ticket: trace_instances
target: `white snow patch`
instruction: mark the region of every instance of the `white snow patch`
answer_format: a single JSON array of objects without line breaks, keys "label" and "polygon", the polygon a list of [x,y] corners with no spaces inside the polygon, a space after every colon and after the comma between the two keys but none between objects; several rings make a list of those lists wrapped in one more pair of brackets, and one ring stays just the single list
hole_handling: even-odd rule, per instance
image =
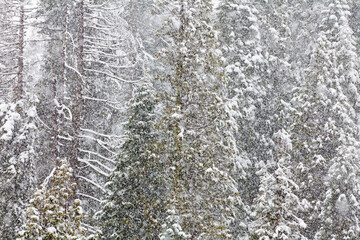
[{"label": "white snow patch", "polygon": [[48,227],[46,231],[50,234],[52,234],[52,235],[56,234],[57,231],[56,230],[54,227]]}]

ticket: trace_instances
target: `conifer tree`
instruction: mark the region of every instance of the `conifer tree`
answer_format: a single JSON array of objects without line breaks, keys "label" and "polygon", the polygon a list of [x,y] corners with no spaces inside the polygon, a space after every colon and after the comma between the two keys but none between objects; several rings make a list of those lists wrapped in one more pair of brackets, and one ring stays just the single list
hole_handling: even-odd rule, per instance
[{"label": "conifer tree", "polygon": [[357,190],[359,186],[359,180],[357,177],[360,169],[356,162],[357,154],[359,130],[358,126],[360,97],[358,88],[359,84],[359,74],[357,70],[359,65],[358,58],[355,51],[353,32],[349,25],[350,9],[348,1],[343,0],[341,1],[334,1],[328,6],[330,7],[328,22],[330,26],[327,37],[331,41],[334,51],[334,62],[331,66],[334,72],[331,77],[331,88],[333,95],[336,91],[336,96],[332,96],[332,108],[336,115],[332,116],[334,123],[338,146],[335,154],[332,158],[328,160],[328,171],[324,181],[326,190],[319,217],[321,220],[321,227],[315,236],[315,239],[358,239],[360,236],[359,219],[359,194]]},{"label": "conifer tree", "polygon": [[[277,239],[281,240],[290,239],[299,240],[308,239],[301,235],[301,229],[306,227],[306,225],[302,219],[298,217],[298,213],[302,206],[300,201],[295,193],[298,188],[297,184],[292,179],[293,175],[292,174],[290,156],[289,152],[293,149],[289,135],[286,131],[282,130],[274,134],[274,137],[277,144],[277,158],[274,170],[263,168],[259,174],[261,175],[260,180],[259,194],[254,203],[254,217],[255,219],[251,227],[253,232],[252,235],[252,239],[264,240],[269,239]],[[268,162],[267,166],[272,166]]]},{"label": "conifer tree", "polygon": [[232,239],[231,225],[243,206],[237,190],[237,184],[231,176],[232,171],[241,171],[241,164],[235,160],[236,145],[230,129],[230,118],[226,110],[226,103],[223,97],[225,91],[224,86],[226,80],[222,67],[221,53],[218,48],[211,18],[213,7],[211,1],[203,0],[183,0],[181,1],[172,1],[168,6],[171,11],[171,16],[163,28],[164,38],[168,43],[168,48],[164,49],[160,54],[164,68],[169,71],[158,77],[166,87],[161,99],[164,104],[163,112],[164,116],[161,121],[160,127],[166,132],[164,157],[167,161],[170,177],[170,191],[167,202],[167,216],[160,239]]},{"label": "conifer tree", "polygon": [[[358,175],[359,169],[354,162],[355,154],[354,150],[358,145],[358,128],[357,124],[359,95],[357,88],[359,79],[357,70],[358,62],[354,49],[352,32],[347,20],[349,16],[349,7],[346,1],[333,1],[328,7],[317,43],[313,53],[305,82],[292,102],[296,110],[293,129],[294,147],[293,158],[297,163],[297,182],[299,183],[301,196],[308,204],[308,212],[304,218],[308,225],[306,234],[309,238],[322,239],[355,239],[359,237],[357,216],[358,206],[356,201],[358,180],[352,177]],[[346,212],[346,218],[339,222],[339,217]],[[348,213],[346,209],[352,209]]]},{"label": "conifer tree", "polygon": [[107,186],[111,193],[107,200],[103,210],[99,213],[102,231],[104,239],[158,239],[162,223],[164,219],[165,202],[164,167],[158,156],[157,149],[157,144],[159,136],[154,127],[156,118],[155,114],[155,110],[157,102],[154,90],[149,82],[138,87],[136,90],[130,106],[130,117],[129,121],[126,125],[126,135],[128,139],[122,146],[121,153],[115,170],[110,177],[110,181]]},{"label": "conifer tree", "polygon": [[[13,239],[16,229],[21,226],[21,222],[23,218],[24,203],[31,194],[36,183],[35,170],[35,146],[37,135],[37,128],[34,122],[34,118],[36,114],[35,109],[31,107],[26,111],[24,110],[30,106],[19,101],[17,104],[0,104],[0,149],[1,153],[0,172],[0,237],[4,239]],[[24,112],[19,113],[20,109]]]},{"label": "conifer tree", "polygon": [[[77,192],[84,202],[84,207],[89,209],[89,215],[99,210],[105,191],[102,185],[106,182],[113,168],[122,139],[119,122],[123,121],[126,109],[124,102],[129,99],[129,83],[140,80],[137,75],[135,79],[128,79],[127,76],[134,74],[134,68],[142,63],[136,59],[135,64],[129,61],[130,52],[137,43],[131,36],[128,25],[121,16],[121,9],[118,1],[73,1],[41,0],[38,13],[46,20],[41,26],[42,32],[47,41],[45,46],[46,54],[43,68],[41,84],[41,97],[39,105],[42,121],[52,129],[50,143],[48,133],[43,131],[44,144],[48,145],[44,151],[51,149],[52,154],[67,158],[71,164],[78,182],[79,191]],[[41,159],[45,165],[52,165],[45,159]]]},{"label": "conifer tree", "polygon": [[0,102],[10,102],[13,98],[13,91],[11,90],[14,86],[13,87],[13,82],[16,75],[16,68],[15,68],[17,60],[17,43],[18,33],[13,20],[16,15],[17,11],[16,7],[13,1],[1,1],[0,4],[0,56]]},{"label": "conifer tree", "polygon": [[36,183],[36,176],[35,171],[36,163],[35,155],[38,133],[38,129],[35,120],[37,113],[35,106],[33,88],[26,88],[27,79],[24,70],[24,57],[26,16],[25,11],[24,1],[20,0],[2,1],[0,4],[1,11],[6,11],[2,18],[0,39],[1,38],[0,50],[2,57],[0,65],[0,76],[1,82],[7,85],[8,89],[2,89],[8,92],[0,101],[0,196],[0,239],[14,239],[17,229],[21,226],[21,222],[24,216],[23,211],[25,207],[25,203],[31,194]]},{"label": "conifer tree", "polygon": [[66,160],[62,160],[59,167],[56,168],[49,177],[45,180],[40,189],[36,190],[32,198],[26,211],[26,220],[22,230],[18,234],[18,239],[68,239],[95,239],[95,236],[86,237],[85,233],[85,229],[82,222],[84,215],[80,200],[74,198],[74,184],[72,183],[73,175],[72,170],[69,164]]},{"label": "conifer tree", "polygon": [[260,129],[259,141],[261,142],[260,148],[256,149],[257,155],[264,162],[272,158],[275,153],[273,139],[272,141],[273,134],[282,129],[289,130],[284,117],[284,112],[288,111],[286,106],[291,99],[292,94],[292,90],[296,85],[297,77],[292,69],[290,54],[292,33],[290,26],[290,14],[293,6],[288,0],[265,1],[257,6],[261,15],[266,17],[261,18],[260,28],[262,44],[264,47],[264,54],[267,64],[266,73],[263,79],[263,85],[266,90],[266,96],[262,99],[263,103],[260,107],[258,118],[261,119],[256,127]]},{"label": "conifer tree", "polygon": [[263,157],[261,153],[265,149],[263,139],[261,139],[264,129],[259,127],[263,119],[260,112],[263,108],[263,100],[266,94],[266,80],[267,62],[264,53],[264,48],[261,43],[259,12],[255,2],[244,0],[227,0],[220,3],[219,10],[217,27],[220,31],[219,38],[225,61],[225,67],[228,79],[229,98],[234,102],[234,106],[233,112],[236,113],[234,117],[237,123],[238,131],[236,135],[237,145],[239,151],[247,161],[243,163],[246,174],[242,174],[241,185],[240,183],[242,198],[247,204],[251,203],[257,191],[257,181],[255,173],[255,166],[259,158]]},{"label": "conifer tree", "polygon": [[300,189],[301,197],[305,199],[311,207],[311,212],[309,216],[304,216],[308,226],[306,230],[308,237],[314,237],[314,231],[318,228],[319,220],[317,217],[318,211],[321,204],[321,197],[324,193],[324,189],[323,177],[326,173],[326,159],[333,157],[338,144],[336,141],[336,134],[334,128],[334,122],[329,111],[324,111],[324,109],[331,109],[331,101],[328,101],[320,95],[318,89],[322,89],[331,76],[331,67],[332,55],[329,48],[331,43],[323,35],[319,37],[317,45],[312,57],[308,79],[292,101],[292,105],[296,109],[294,113],[293,136],[293,142],[294,146],[293,159],[297,162],[296,181],[299,185]]}]

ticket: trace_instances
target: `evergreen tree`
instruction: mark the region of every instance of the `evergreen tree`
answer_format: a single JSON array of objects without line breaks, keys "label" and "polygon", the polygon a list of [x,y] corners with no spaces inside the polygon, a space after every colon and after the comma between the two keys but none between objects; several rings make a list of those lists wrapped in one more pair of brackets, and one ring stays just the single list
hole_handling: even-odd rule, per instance
[{"label": "evergreen tree", "polygon": [[356,177],[359,173],[359,167],[356,162],[357,154],[359,130],[357,124],[359,117],[360,96],[358,89],[359,85],[358,62],[358,57],[355,52],[353,32],[349,25],[350,9],[348,1],[334,1],[329,5],[330,11],[330,15],[328,21],[331,25],[327,36],[333,45],[334,53],[334,64],[332,64],[333,74],[331,80],[331,86],[336,92],[336,98],[332,97],[333,103],[332,109],[337,113],[333,118],[335,123],[338,146],[336,150],[336,154],[328,161],[328,171],[324,181],[326,188],[325,196],[319,216],[321,220],[321,227],[315,236],[315,239],[358,239],[360,235],[359,224],[359,205],[357,200],[359,197],[357,190],[359,186],[359,179]]},{"label": "evergreen tree", "polygon": [[258,131],[258,141],[261,143],[259,148],[256,149],[256,155],[259,161],[267,161],[275,156],[275,145],[272,138],[275,133],[282,129],[289,130],[284,114],[288,111],[287,106],[291,99],[292,93],[292,89],[296,86],[297,78],[296,74],[292,69],[290,54],[292,33],[290,26],[290,13],[293,5],[286,0],[275,0],[273,1],[260,1],[263,3],[258,5],[258,8],[262,17],[260,23],[261,40],[264,47],[264,54],[267,64],[266,73],[263,79],[263,85],[266,90],[266,94],[262,99],[263,101],[260,107],[258,118],[260,119],[255,127]]},{"label": "evergreen tree", "polygon": [[164,157],[167,161],[170,177],[170,191],[167,202],[167,216],[160,239],[229,239],[233,237],[231,226],[243,206],[237,190],[237,184],[231,176],[232,171],[241,171],[241,164],[235,160],[236,145],[230,129],[230,119],[223,96],[225,92],[224,85],[226,81],[222,66],[221,53],[218,49],[217,39],[212,26],[211,16],[213,7],[210,1],[198,0],[185,0],[168,3],[171,14],[169,19],[163,28],[164,38],[169,46],[160,53],[164,69],[168,71],[159,77],[165,88],[161,98],[163,105],[163,116],[160,126],[166,134],[164,145]]},{"label": "evergreen tree", "polygon": [[150,75],[155,76],[158,66],[155,55],[163,46],[162,40],[157,36],[157,32],[163,23],[163,19],[166,12],[163,6],[156,0],[136,0],[138,1],[129,0],[123,2],[125,3],[124,10],[121,15],[129,26],[129,29],[133,38],[134,52],[132,49],[130,61],[137,66],[129,77],[132,80],[141,79],[144,73],[144,65]]},{"label": "evergreen tree", "polygon": [[[81,198],[89,215],[99,210],[101,202],[104,198],[106,191],[103,187],[113,169],[122,139],[120,122],[124,120],[126,109],[124,104],[130,97],[129,84],[141,79],[128,79],[128,76],[134,74],[135,66],[142,65],[137,60],[135,64],[130,61],[130,52],[138,43],[132,38],[128,25],[121,16],[122,12],[118,1],[75,1],[57,1],[41,0],[38,13],[47,20],[41,25],[43,34],[48,40],[45,45],[46,53],[43,69],[43,78],[41,82],[41,97],[39,105],[42,121],[51,128],[50,137],[48,132],[43,131],[44,151],[51,149],[50,154],[68,158],[75,173],[79,189],[77,193]],[[54,165],[46,159],[42,159],[47,166]]]},{"label": "evergreen tree", "polygon": [[35,191],[26,211],[26,221],[23,227],[23,230],[18,232],[18,239],[80,239],[94,239],[95,235],[87,238],[85,234],[85,229],[82,222],[84,215],[84,213],[81,207],[81,203],[79,199],[74,199],[74,190],[75,186],[72,182],[73,176],[72,170],[69,164],[66,160],[62,160],[59,167],[57,167],[41,186],[41,188]]},{"label": "evergreen tree", "polygon": [[[37,128],[34,122],[34,117],[37,115],[35,109],[22,101],[15,104],[0,104],[0,149],[1,153],[0,172],[0,237],[3,239],[13,239],[17,228],[21,226],[21,222],[24,216],[23,211],[25,207],[24,203],[30,196],[36,183],[35,170],[35,145],[37,137]],[[25,111],[28,107],[29,109]]]},{"label": "evergreen tree", "polygon": [[0,40],[1,38],[0,51],[3,57],[0,64],[0,82],[5,84],[3,90],[7,92],[0,101],[0,200],[0,239],[14,239],[17,229],[21,226],[21,222],[24,216],[23,211],[27,200],[31,194],[32,190],[36,183],[35,168],[36,167],[35,154],[37,144],[38,130],[35,120],[37,114],[34,101],[35,97],[32,88],[26,88],[26,84],[29,80],[24,71],[25,24],[25,10],[24,1],[21,0],[5,1],[0,2],[0,6],[1,10],[6,12],[2,18]]},{"label": "evergreen tree", "polygon": [[[271,172],[270,174],[271,168],[269,170],[265,168],[261,171],[259,194],[254,203],[254,216],[255,220],[252,225],[253,231],[252,238],[261,240],[272,239],[282,239],[280,240],[291,239],[297,240],[308,239],[302,236],[300,229],[307,227],[302,219],[298,217],[298,212],[302,207],[299,199],[295,193],[298,187],[292,179],[292,174],[290,156],[289,152],[291,151],[292,145],[289,135],[286,131],[282,130],[274,134],[274,137],[277,144],[277,160],[272,174]],[[271,166],[269,163],[267,166]]]},{"label": "evergreen tree", "polygon": [[316,234],[314,239],[318,240],[333,239],[357,239],[360,237],[359,222],[359,217],[360,209],[358,199],[359,199],[359,195],[356,190],[359,185],[359,180],[356,174],[358,170],[357,161],[357,147],[351,146],[343,146],[338,149],[337,156],[331,160],[331,164],[325,180],[325,188],[326,186],[325,198],[322,202],[322,206],[321,211],[318,217],[321,219],[321,226]]},{"label": "evergreen tree", "polygon": [[[49,40],[44,43],[44,58],[41,65],[41,75],[36,89],[39,97],[39,101],[37,107],[41,121],[48,126],[50,131],[44,129],[41,132],[40,138],[43,146],[40,152],[44,154],[38,156],[39,165],[41,170],[39,176],[44,177],[49,174],[49,170],[55,166],[57,161],[61,158],[67,157],[70,148],[71,130],[71,119],[72,117],[70,95],[70,84],[68,79],[72,79],[75,75],[67,67],[73,65],[74,58],[70,41],[70,36],[73,32],[70,25],[74,23],[74,18],[72,14],[74,7],[68,0],[64,1],[56,1],[40,0],[37,12],[37,16],[44,19],[44,22],[40,22],[40,36]],[[49,156],[51,156],[52,161],[49,161]]]},{"label": "evergreen tree", "polygon": [[157,144],[159,136],[154,127],[155,121],[155,114],[156,100],[154,91],[152,87],[148,82],[138,87],[136,90],[130,106],[130,117],[129,121],[126,125],[126,133],[128,140],[122,145],[120,157],[115,170],[110,177],[110,181],[107,186],[111,193],[107,200],[103,209],[100,213],[100,218],[102,229],[104,239],[158,239],[159,232],[164,218],[165,201],[164,168],[163,162],[160,161],[157,151]]},{"label": "evergreen tree", "polygon": [[[357,216],[358,204],[353,200],[357,198],[358,179],[351,177],[358,175],[359,169],[354,162],[355,154],[354,150],[358,145],[358,127],[356,123],[358,119],[358,108],[359,96],[357,88],[359,79],[357,69],[358,63],[354,45],[352,32],[347,20],[349,16],[349,7],[346,1],[333,1],[329,6],[322,25],[322,29],[312,56],[305,83],[300,90],[293,102],[296,109],[293,134],[294,138],[294,158],[298,164],[298,179],[301,195],[309,204],[309,212],[305,219],[309,226],[306,233],[309,238],[322,239],[355,239],[359,237]],[[339,222],[339,217],[346,212],[346,218]],[[352,209],[348,213],[346,209]]]},{"label": "evergreen tree", "polygon": [[17,14],[17,10],[16,6],[13,1],[1,1],[0,4],[0,54],[0,101],[3,102],[3,101],[8,102],[13,99],[13,91],[11,90],[13,86],[13,81],[16,74],[16,67],[14,70],[14,66],[16,66],[17,58],[17,40],[18,38],[16,25],[13,20]]},{"label": "evergreen tree", "polygon": [[325,188],[323,178],[327,171],[326,160],[333,157],[338,146],[336,134],[334,130],[334,122],[329,111],[323,109],[331,109],[332,102],[322,98],[318,89],[322,89],[330,77],[331,65],[331,55],[329,51],[329,43],[324,35],[319,37],[317,46],[312,56],[311,64],[308,77],[306,82],[292,100],[292,105],[296,109],[294,113],[294,121],[292,134],[294,147],[293,158],[297,162],[296,181],[299,184],[301,197],[307,202],[310,208],[308,214],[305,213],[304,217],[308,226],[306,235],[310,238],[314,237],[315,232],[319,227],[319,220],[317,216]]},{"label": "evergreen tree", "polygon": [[264,56],[264,50],[261,42],[259,13],[254,2],[245,0],[229,0],[220,2],[217,26],[220,32],[219,38],[225,61],[225,67],[228,78],[228,83],[229,95],[235,106],[233,110],[238,127],[238,131],[236,135],[237,147],[246,160],[243,164],[246,172],[246,177],[242,173],[240,181],[241,194],[244,200],[247,204],[251,203],[257,191],[257,183],[255,166],[263,148],[264,150],[264,143],[260,137],[263,129],[259,128],[261,124],[262,120],[260,111],[264,103],[263,101],[266,94],[266,80],[267,62]]}]

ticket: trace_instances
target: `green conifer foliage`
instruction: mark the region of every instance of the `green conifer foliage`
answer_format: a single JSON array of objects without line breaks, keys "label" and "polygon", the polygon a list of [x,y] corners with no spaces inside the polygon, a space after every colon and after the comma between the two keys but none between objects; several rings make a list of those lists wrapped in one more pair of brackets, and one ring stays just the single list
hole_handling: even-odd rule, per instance
[{"label": "green conifer foliage", "polygon": [[42,184],[41,188],[35,191],[26,211],[26,221],[22,230],[18,234],[18,240],[31,240],[36,239],[49,240],[72,239],[76,240],[87,239],[95,239],[95,236],[86,237],[85,230],[82,222],[84,215],[80,200],[74,198],[74,190],[75,184],[72,183],[73,174],[69,164],[66,160],[62,160],[60,165],[47,180]]},{"label": "green conifer foliage", "polygon": [[168,6],[171,10],[171,17],[164,26],[163,30],[165,38],[168,42],[168,47],[159,53],[165,68],[169,70],[158,78],[168,87],[163,91],[161,102],[165,104],[163,110],[164,114],[160,126],[166,135],[165,150],[165,158],[169,167],[171,190],[167,200],[168,217],[160,239],[231,239],[233,235],[230,227],[239,212],[239,208],[243,205],[239,196],[236,183],[230,175],[234,169],[241,170],[241,164],[235,160],[236,145],[230,129],[231,124],[224,97],[225,76],[222,66],[222,56],[217,43],[217,38],[213,30],[211,16],[213,8],[211,1],[203,0],[185,0],[183,1],[171,1]]},{"label": "green conifer foliage", "polygon": [[107,200],[103,209],[99,214],[102,225],[103,239],[157,239],[162,224],[165,207],[164,203],[165,197],[165,189],[163,175],[163,164],[159,160],[157,152],[157,143],[158,135],[154,128],[156,100],[154,90],[151,84],[147,83],[138,87],[131,102],[130,111],[130,117],[129,121],[126,125],[126,134],[128,138],[122,146],[121,150],[121,154],[115,170],[110,177],[110,181],[107,186],[111,193]]},{"label": "green conifer foliage", "polygon": [[36,149],[35,145],[38,139],[38,129],[34,120],[37,113],[32,102],[18,101],[17,103],[7,104],[0,104],[0,170],[0,239],[14,239],[17,229],[21,227],[24,214],[25,204],[31,196],[37,182],[36,175]]}]

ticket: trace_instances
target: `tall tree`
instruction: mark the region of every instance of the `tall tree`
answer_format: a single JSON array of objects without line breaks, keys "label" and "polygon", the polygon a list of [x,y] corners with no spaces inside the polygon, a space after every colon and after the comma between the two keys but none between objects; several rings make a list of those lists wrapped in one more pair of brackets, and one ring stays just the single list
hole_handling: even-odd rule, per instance
[{"label": "tall tree", "polygon": [[[36,183],[35,170],[35,147],[37,128],[35,124],[34,119],[36,112],[34,108],[22,102],[15,104],[1,104],[0,123],[0,148],[1,152],[0,175],[0,201],[1,205],[0,224],[0,237],[4,239],[13,239],[17,228],[19,227],[24,216],[23,211],[25,207],[25,203],[32,191]],[[19,111],[23,112],[20,115]]]},{"label": "tall tree", "polygon": [[233,110],[235,117],[239,129],[236,135],[237,147],[247,161],[243,161],[244,168],[246,172],[246,176],[243,175],[240,184],[241,192],[244,200],[250,205],[257,191],[257,183],[255,173],[255,166],[264,148],[264,143],[260,137],[263,132],[259,132],[262,119],[260,116],[264,98],[266,95],[266,81],[267,61],[264,55],[264,48],[261,43],[259,12],[255,3],[251,1],[243,0],[228,0],[220,3],[219,8],[219,13],[217,26],[220,32],[219,38],[225,61],[225,66],[226,72],[229,78],[228,82],[229,98],[236,104]]},{"label": "tall tree", "polygon": [[32,88],[26,89],[25,84],[28,79],[25,78],[24,65],[25,28],[26,24],[24,1],[9,1],[7,2],[1,2],[2,6],[7,6],[9,11],[4,17],[10,17],[6,23],[6,28],[2,36],[6,36],[3,45],[9,47],[4,52],[4,71],[1,77],[5,82],[12,78],[12,89],[1,104],[0,117],[0,149],[1,153],[0,172],[0,206],[1,210],[0,219],[0,237],[3,239],[14,239],[17,228],[19,227],[24,216],[23,212],[26,200],[31,194],[32,190],[35,185],[37,180],[35,174],[36,159],[35,156],[37,141],[38,129],[35,120],[37,113],[33,102],[34,94]]},{"label": "tall tree", "polygon": [[18,80],[17,75],[19,69],[17,67],[19,58],[17,58],[19,51],[20,42],[19,41],[19,31],[18,24],[15,24],[14,21],[18,15],[19,12],[15,1],[1,1],[0,4],[1,17],[0,22],[0,26],[1,32],[0,37],[1,41],[0,46],[0,52],[1,56],[0,65],[0,100],[7,102],[14,100],[14,89]]},{"label": "tall tree", "polygon": [[[84,207],[97,211],[105,192],[103,186],[113,169],[119,146],[122,141],[121,132],[121,122],[123,118],[120,113],[125,113],[124,103],[129,97],[128,89],[133,80],[127,80],[126,76],[130,74],[136,64],[129,61],[129,54],[135,42],[131,35],[127,24],[121,17],[121,9],[117,1],[78,1],[75,5],[70,1],[54,1],[42,0],[39,13],[43,15],[46,21],[41,32],[47,37],[47,58],[44,65],[42,97],[39,105],[43,113],[42,118],[52,130],[50,134],[52,143],[45,139],[45,144],[49,144],[55,155],[68,158],[74,170],[79,189],[78,193],[84,200]],[[53,99],[53,103],[49,104],[48,99]]]},{"label": "tall tree", "polygon": [[224,98],[220,95],[225,93],[224,85],[226,80],[222,67],[221,54],[218,48],[211,18],[213,7],[211,1],[195,0],[181,0],[168,3],[171,14],[170,18],[164,26],[162,31],[169,46],[160,53],[164,68],[169,71],[158,77],[166,87],[161,99],[164,104],[163,110],[164,116],[161,121],[161,127],[166,133],[165,151],[171,182],[167,203],[168,215],[166,222],[163,227],[162,239],[212,239],[216,238],[229,239],[233,238],[230,225],[242,207],[242,203],[238,193],[236,183],[231,176],[232,171],[241,164],[236,162],[234,154],[236,150],[235,141],[230,130],[230,119],[226,110]]},{"label": "tall tree", "polygon": [[319,216],[321,220],[321,227],[315,236],[315,239],[327,239],[331,238],[356,239],[360,237],[359,224],[359,205],[357,199],[359,198],[357,190],[359,186],[359,181],[357,177],[360,169],[356,162],[357,154],[359,130],[358,127],[360,99],[359,90],[358,56],[355,51],[353,32],[349,25],[350,12],[349,1],[332,1],[329,7],[329,15],[328,22],[332,28],[328,28],[327,38],[331,41],[334,53],[334,62],[332,65],[333,73],[330,79],[331,83],[331,88],[336,90],[337,96],[332,98],[334,104],[332,108],[336,115],[331,118],[335,120],[335,132],[337,137],[336,141],[339,144],[336,150],[336,154],[328,161],[328,170],[327,175],[324,181],[326,188],[325,196]]},{"label": "tall tree", "polygon": [[[74,20],[71,13],[74,11],[73,6],[69,1],[54,1],[40,0],[37,12],[39,18],[45,21],[40,23],[40,32],[46,41],[44,45],[44,57],[42,64],[41,78],[37,90],[39,97],[39,102],[37,105],[40,119],[46,126],[41,133],[41,140],[43,143],[42,151],[45,157],[39,156],[39,161],[41,165],[45,166],[41,176],[49,174],[49,169],[52,169],[60,158],[66,157],[70,149],[71,129],[71,121],[72,115],[70,103],[70,83],[68,79],[72,79],[74,76],[73,72],[67,68],[71,66],[74,59],[72,52],[73,47],[70,42],[73,37],[70,25]],[[49,154],[52,160],[49,162]]]},{"label": "tall tree", "polygon": [[[294,147],[294,158],[298,165],[298,179],[301,195],[308,203],[310,212],[304,219],[309,224],[306,233],[309,238],[322,239],[336,238],[345,239],[356,239],[360,235],[356,230],[358,225],[357,214],[358,210],[357,203],[352,200],[356,198],[358,181],[352,177],[358,174],[359,169],[354,162],[356,153],[352,150],[358,146],[357,136],[359,135],[357,126],[359,94],[357,88],[359,79],[357,69],[358,60],[354,50],[353,34],[348,23],[349,7],[346,1],[333,1],[328,7],[317,43],[311,58],[310,66],[304,84],[292,102],[296,110],[293,129]],[[347,209],[353,209],[347,213],[345,224],[337,220]]]},{"label": "tall tree", "polygon": [[292,146],[289,134],[285,130],[281,130],[274,134],[274,139],[277,145],[277,153],[275,166],[271,166],[270,162],[266,166],[259,174],[261,175],[260,180],[259,194],[254,202],[254,214],[255,219],[251,227],[253,232],[252,234],[252,238],[261,240],[270,239],[295,239],[300,240],[307,239],[301,234],[301,230],[307,226],[302,219],[298,217],[299,210],[301,210],[302,206],[300,199],[295,194],[298,187],[296,183],[292,179],[292,166],[289,152],[292,150]]},{"label": "tall tree", "polygon": [[79,149],[78,162],[82,169],[79,173],[79,193],[84,199],[90,215],[99,210],[107,191],[102,187],[109,179],[117,160],[120,146],[123,142],[123,124],[126,120],[127,103],[131,96],[133,84],[142,81],[142,69],[143,65],[140,55],[137,51],[139,47],[139,42],[131,33],[129,24],[123,18],[122,4],[114,0],[101,2],[95,1],[84,1],[83,72],[79,83],[83,84],[81,93],[83,106],[79,136]]},{"label": "tall tree", "polygon": [[126,133],[127,139],[120,150],[122,150],[115,170],[111,175],[111,180],[107,185],[111,193],[100,215],[103,235],[103,239],[158,239],[163,221],[164,221],[165,199],[166,194],[164,174],[164,164],[160,160],[159,155],[157,151],[159,134],[155,131],[155,112],[156,102],[155,93],[150,84],[143,84],[137,88],[130,106],[130,117],[129,121],[126,125]]}]

